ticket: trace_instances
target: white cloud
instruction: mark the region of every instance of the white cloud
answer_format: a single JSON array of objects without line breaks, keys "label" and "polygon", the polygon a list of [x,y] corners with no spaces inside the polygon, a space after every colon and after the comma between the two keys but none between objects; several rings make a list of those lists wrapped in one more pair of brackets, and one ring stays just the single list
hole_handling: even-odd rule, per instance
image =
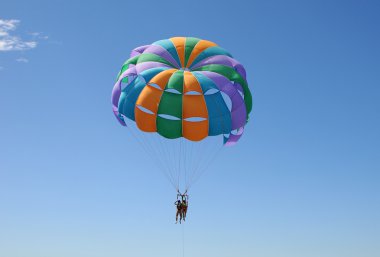
[{"label": "white cloud", "polygon": [[23,57],[21,57],[15,60],[18,62],[25,63],[27,63],[29,62],[29,60]]},{"label": "white cloud", "polygon": [[15,29],[20,21],[18,20],[13,19],[11,20],[4,20],[0,19],[0,28],[4,30],[5,31],[15,30]]},{"label": "white cloud", "polygon": [[49,37],[45,35],[42,34],[44,33],[38,32],[32,32],[30,33],[29,33],[33,38],[47,40]]},{"label": "white cloud", "polygon": [[33,32],[29,33],[29,34],[36,37],[40,36],[41,33],[39,32]]},{"label": "white cloud", "polygon": [[26,50],[34,48],[37,46],[37,42],[33,40],[31,41],[25,41],[21,39],[21,38],[13,34],[17,27],[20,22],[21,21],[13,19],[9,20],[6,20],[0,19],[0,51],[15,51]]}]

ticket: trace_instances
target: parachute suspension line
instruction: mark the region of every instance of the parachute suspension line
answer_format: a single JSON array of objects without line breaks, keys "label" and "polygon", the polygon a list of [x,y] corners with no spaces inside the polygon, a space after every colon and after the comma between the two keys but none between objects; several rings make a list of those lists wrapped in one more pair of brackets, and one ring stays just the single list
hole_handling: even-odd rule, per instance
[{"label": "parachute suspension line", "polygon": [[166,147],[168,150],[169,157],[170,163],[171,168],[172,166],[172,175],[177,184],[176,183],[176,188],[177,192],[179,190],[179,186],[176,180],[176,179],[178,175],[177,163],[177,159],[176,155],[177,151],[176,144],[177,146],[178,142],[171,140],[168,142],[168,140],[163,140],[171,144],[165,144],[167,143],[163,142],[165,148]]},{"label": "parachute suspension line", "polygon": [[[212,146],[207,147],[206,144],[203,144],[201,149],[202,153],[204,152],[201,157],[197,163],[192,173],[188,183],[187,186],[186,190],[189,190],[192,185],[194,184],[195,180],[195,178],[198,178],[199,174],[198,174],[200,170],[204,170],[201,168],[207,166],[205,165],[210,163],[210,161],[208,160],[212,159],[213,153],[216,158],[218,151],[214,151]],[[220,149],[223,147],[223,146],[219,147],[217,148]]]},{"label": "parachute suspension line", "polygon": [[174,163],[175,160],[171,160],[170,153],[170,149],[171,143],[174,141],[171,139],[167,139],[163,137],[158,137],[158,139],[160,146],[160,150],[161,148],[163,153],[166,157],[166,162],[168,166],[169,171],[173,180],[173,182],[176,186],[176,191],[178,191],[179,187],[177,180],[177,172],[175,167],[176,166],[171,163]]},{"label": "parachute suspension line", "polygon": [[183,186],[184,190],[186,189],[187,181],[187,175],[189,168],[189,148],[189,144],[191,144],[191,141],[187,141],[185,138],[185,142],[184,147],[185,145],[184,154],[184,182]]},{"label": "parachute suspension line", "polygon": [[[173,184],[175,184],[175,188],[177,192],[179,188],[179,186],[177,180],[177,174],[175,166],[175,165],[170,164],[175,162],[175,158],[174,160],[171,160],[170,155],[170,147],[173,140],[169,139],[159,136],[157,136],[158,145],[157,143],[158,151],[160,152],[164,155],[165,159],[165,163],[167,164],[168,170],[168,174],[169,172],[171,179],[172,177]],[[161,152],[160,150],[161,148]]]},{"label": "parachute suspension line", "polygon": [[155,156],[155,158],[159,159],[163,164],[165,173],[169,175],[167,176],[170,177],[170,175],[168,172],[166,165],[164,161],[156,150],[155,145],[155,140],[154,135],[143,132],[141,132],[141,137],[143,141],[147,144],[150,150],[150,154]]},{"label": "parachute suspension line", "polygon": [[186,188],[188,187],[189,181],[190,176],[189,178],[189,176],[193,170],[195,160],[193,158],[194,152],[193,154],[194,144],[196,144],[192,142],[190,146],[189,163],[189,168],[187,173]]},{"label": "parachute suspension line", "polygon": [[168,151],[169,165],[171,166],[172,170],[172,176],[176,185],[176,191],[180,190],[179,189],[178,180],[177,178],[178,176],[177,159],[178,161],[176,154],[178,154],[177,147],[175,146],[179,143],[175,140],[161,139],[165,142],[163,142],[164,147],[166,147]]},{"label": "parachute suspension line", "polygon": [[[147,147],[146,142],[141,141],[135,134],[130,126],[127,125],[128,130],[130,131],[132,136],[134,139],[146,153],[148,156],[152,154],[149,152],[149,148]],[[168,175],[165,171],[165,169],[162,164],[153,153],[153,159],[159,167],[159,169],[171,184],[174,188],[176,188],[175,185]],[[144,138],[143,136],[142,138]]]},{"label": "parachute suspension line", "polygon": [[187,189],[189,185],[189,180],[188,173],[191,173],[193,170],[195,160],[193,160],[193,147],[195,143],[192,142],[190,145],[189,162],[189,167],[188,172],[186,178],[186,183],[185,181],[186,189]]},{"label": "parachute suspension line", "polygon": [[178,170],[178,188],[180,188],[180,182],[181,172],[182,174],[181,170],[183,165],[181,165],[182,157],[181,159],[182,155],[182,138],[180,138],[179,141],[180,141],[179,144],[180,144],[179,147],[179,159],[178,157],[179,162],[177,163],[179,163]]},{"label": "parachute suspension line", "polygon": [[[161,137],[157,137],[157,141],[158,141],[160,145],[160,150],[161,148],[164,156],[165,162],[165,164],[166,162],[168,167],[168,171],[169,173],[171,178],[175,181],[174,177],[175,178],[173,169],[173,165],[170,164],[170,151],[166,144],[162,141],[165,140]],[[177,192],[178,190],[178,185],[176,188]]]},{"label": "parachute suspension line", "polygon": [[187,147],[188,143],[187,143],[186,139],[184,139],[185,143],[184,141],[184,184],[183,186],[186,190],[187,178],[187,171],[188,167],[187,160]]},{"label": "parachute suspension line", "polygon": [[208,143],[205,141],[204,143],[201,150],[202,150],[202,155],[195,167],[189,182],[188,184],[188,188],[190,188],[194,183],[196,179],[199,175],[199,171],[204,169],[205,166],[209,167],[210,161],[211,159],[216,158],[219,152],[220,148],[224,147],[220,143],[220,136],[212,136],[208,138],[208,140],[219,141],[217,142]]},{"label": "parachute suspension line", "polygon": [[[174,179],[172,177],[171,179],[171,174],[167,172],[167,168],[165,166],[166,162],[161,159],[160,159],[158,154],[156,153],[155,149],[147,138],[148,136],[145,134],[151,134],[146,132],[142,132],[142,137],[140,137],[136,136],[134,130],[138,130],[137,124],[132,122],[127,124],[127,128],[130,132],[135,141],[136,141],[147,155],[148,157],[152,156],[154,158],[152,158],[158,168],[172,185],[175,189],[175,183],[173,183]],[[127,120],[129,119],[124,119]]]},{"label": "parachute suspension line", "polygon": [[[176,178],[177,176],[178,169],[177,166],[177,153],[178,155],[177,146],[178,142],[174,141],[170,142],[173,143],[169,146],[170,152],[169,150],[171,157],[171,165],[173,169],[173,177]],[[179,190],[178,186],[177,184],[176,188],[177,192]]]},{"label": "parachute suspension line", "polygon": [[182,150],[183,154],[183,158],[182,162],[183,166],[183,171],[182,176],[183,174],[182,184],[183,182],[182,188],[185,188],[186,174],[186,148],[187,142],[184,140],[187,140],[183,138],[183,143],[182,143],[183,145]]},{"label": "parachute suspension line", "polygon": [[191,174],[189,177],[189,179],[187,187],[189,187],[191,183],[193,177],[199,165],[201,165],[202,161],[202,160],[206,154],[207,144],[203,141],[201,141],[199,147],[195,147],[194,157],[194,161]]},{"label": "parachute suspension line", "polygon": [[177,153],[176,161],[178,162],[176,166],[177,166],[176,171],[176,176],[178,188],[179,190],[179,185],[180,163],[180,158],[181,156],[180,149],[181,151],[180,144],[181,146],[180,142],[181,144],[180,138],[178,142],[176,142],[176,155]]},{"label": "parachute suspension line", "polygon": [[200,157],[195,159],[197,160],[192,160],[192,162],[193,162],[191,171],[189,175],[189,178],[186,185],[186,190],[188,190],[193,177],[194,177],[195,173],[198,168],[198,166],[202,163],[202,159],[203,159],[205,155],[204,155],[202,150],[206,149],[205,148],[205,144],[203,139],[202,141],[196,143],[198,143],[199,144],[198,154],[196,157]]},{"label": "parachute suspension line", "polygon": [[[168,173],[168,169],[166,163],[161,159],[154,146],[152,142],[147,138],[149,135],[145,134],[145,132],[142,132],[143,136],[142,137],[143,142],[148,146],[148,150],[147,152],[148,154],[153,156],[153,158],[159,165],[159,170],[164,174],[167,179],[172,185],[175,189],[176,187],[176,186],[174,182],[174,179],[172,178],[170,173]],[[154,136],[155,135],[151,135],[150,136]]]},{"label": "parachute suspension line", "polygon": [[[156,148],[158,147],[158,146],[156,142],[157,140],[154,138],[158,135],[154,134],[143,132],[143,136],[142,137],[143,139],[150,148],[151,149],[150,154],[152,154],[163,164],[162,166],[163,170],[167,175],[167,176],[174,187],[176,188],[175,184],[174,179],[169,171],[170,170],[170,166],[168,166],[168,163],[163,160],[165,158],[159,158],[163,156],[160,155],[161,152],[163,152]],[[148,138],[149,136],[152,138],[151,140]]]},{"label": "parachute suspension line", "polygon": [[205,142],[201,141],[199,148],[198,157],[197,155],[197,160],[194,161],[194,167],[191,173],[191,176],[189,176],[189,180],[187,184],[186,189],[188,189],[190,184],[192,183],[193,178],[197,172],[199,165],[200,167],[203,162],[203,161],[207,155],[208,151],[208,146]]},{"label": "parachute suspension line", "polygon": [[206,143],[207,140],[210,140],[210,138],[206,139],[196,143],[200,146],[196,148],[197,152],[195,155],[196,159],[194,160],[192,170],[190,175],[186,186],[186,190],[188,190],[190,185],[191,184],[196,173],[199,167],[203,165],[202,164],[206,158],[207,154],[210,152],[208,148],[212,148],[212,143],[211,145]]},{"label": "parachute suspension line", "polygon": [[211,165],[216,159],[219,154],[223,148],[223,146],[222,146],[218,148],[218,149],[211,158],[210,160],[206,165],[199,173],[196,177],[192,179],[192,183],[191,184],[188,188],[187,190],[189,190],[191,186],[197,182],[203,175]]},{"label": "parachute suspension line", "polygon": [[188,174],[190,173],[191,169],[192,162],[190,154],[191,154],[191,152],[190,150],[193,143],[192,141],[188,141],[186,145],[186,150],[187,148],[185,155],[185,168],[186,166],[185,173],[184,190],[186,191],[187,186],[188,182]]}]

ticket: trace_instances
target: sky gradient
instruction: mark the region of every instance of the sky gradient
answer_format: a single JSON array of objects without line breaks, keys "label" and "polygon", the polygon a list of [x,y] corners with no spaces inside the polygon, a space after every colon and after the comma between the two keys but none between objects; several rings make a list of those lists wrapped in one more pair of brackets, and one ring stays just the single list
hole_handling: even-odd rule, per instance
[{"label": "sky gradient", "polygon": [[[0,46],[0,257],[117,257],[182,256],[182,235],[185,235],[185,256],[229,257],[234,256],[279,257],[380,257],[380,66],[379,1],[371,1],[131,1],[92,1],[90,5],[73,1],[2,1],[0,20],[19,20],[6,37],[17,41],[13,50]],[[183,227],[174,225],[174,209],[175,192],[141,148],[125,134],[129,132],[117,122],[112,113],[110,95],[117,73],[133,48],[173,36],[190,36],[211,40],[227,50],[246,67],[248,83],[253,94],[253,111],[243,137],[235,147],[224,150],[209,170],[192,189],[187,223]]]}]

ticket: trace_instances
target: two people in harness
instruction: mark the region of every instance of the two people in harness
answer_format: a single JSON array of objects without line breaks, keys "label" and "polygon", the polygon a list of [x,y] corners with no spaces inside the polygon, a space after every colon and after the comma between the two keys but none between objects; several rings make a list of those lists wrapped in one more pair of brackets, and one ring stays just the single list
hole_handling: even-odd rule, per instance
[{"label": "two people in harness", "polygon": [[174,204],[175,204],[177,209],[176,214],[176,225],[178,222],[178,217],[181,225],[181,221],[185,221],[188,207],[188,198],[187,191],[183,194],[181,194],[178,190],[177,199]]}]

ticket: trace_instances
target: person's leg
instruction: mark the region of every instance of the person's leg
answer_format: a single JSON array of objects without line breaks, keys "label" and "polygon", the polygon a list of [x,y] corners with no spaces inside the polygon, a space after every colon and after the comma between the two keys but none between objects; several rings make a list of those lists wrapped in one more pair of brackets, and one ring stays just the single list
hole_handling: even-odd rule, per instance
[{"label": "person's leg", "polygon": [[187,211],[187,207],[184,207],[183,216],[183,220],[187,219],[186,218]]},{"label": "person's leg", "polygon": [[177,209],[176,216],[176,223],[178,223],[178,221],[179,211]]}]

